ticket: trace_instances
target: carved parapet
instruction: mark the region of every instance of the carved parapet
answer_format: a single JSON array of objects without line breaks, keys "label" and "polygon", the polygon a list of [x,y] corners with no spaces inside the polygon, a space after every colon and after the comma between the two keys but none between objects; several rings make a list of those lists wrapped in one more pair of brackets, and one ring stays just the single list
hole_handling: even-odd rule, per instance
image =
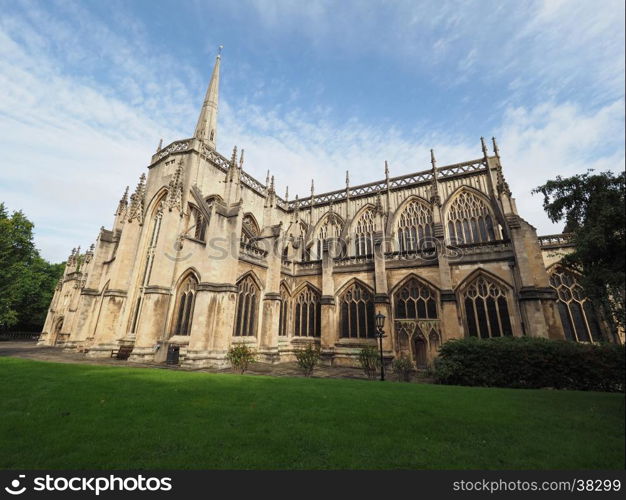
[{"label": "carved parapet", "polygon": [[541,236],[538,238],[539,244],[541,248],[553,248],[572,247],[574,246],[573,235],[572,233],[561,233],[563,234],[558,234]]},{"label": "carved parapet", "polygon": [[224,292],[228,292],[237,293],[238,289],[236,284],[224,283],[201,282],[197,284],[196,289],[197,291]]},{"label": "carved parapet", "polygon": [[171,154],[176,153],[187,151],[191,148],[193,140],[191,139],[187,139],[174,142],[162,149],[154,155],[152,157],[151,166],[160,160]]},{"label": "carved parapet", "polygon": [[386,304],[390,303],[390,299],[388,294],[386,293],[376,293],[374,297],[374,303],[379,304]]},{"label": "carved parapet", "polygon": [[506,220],[510,228],[514,229],[518,229],[521,228],[521,221],[522,219],[517,215],[513,214],[509,214],[507,215],[506,216]]},{"label": "carved parapet", "polygon": [[436,238],[442,239],[445,235],[444,226],[442,223],[434,223],[432,224],[433,236]]},{"label": "carved parapet", "polygon": [[535,300],[557,300],[557,294],[555,290],[551,287],[522,287],[518,295],[520,301]]},{"label": "carved parapet", "polygon": [[144,287],[144,294],[152,294],[171,295],[171,288],[169,287],[154,285],[151,285]]},{"label": "carved parapet", "polygon": [[452,290],[441,290],[440,295],[440,299],[442,303],[447,302],[457,303],[456,302],[457,300],[455,292]]}]

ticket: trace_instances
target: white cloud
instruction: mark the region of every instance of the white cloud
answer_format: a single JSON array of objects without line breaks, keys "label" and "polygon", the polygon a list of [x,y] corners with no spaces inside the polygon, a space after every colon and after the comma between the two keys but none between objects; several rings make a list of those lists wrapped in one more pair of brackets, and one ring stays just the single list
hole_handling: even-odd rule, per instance
[{"label": "white cloud", "polygon": [[[237,144],[246,148],[246,169],[260,180],[264,180],[267,168],[275,175],[281,193],[288,184],[292,200],[295,193],[308,196],[311,177],[315,178],[316,192],[343,189],[345,170],[350,170],[351,185],[369,182],[383,178],[383,162],[389,159],[392,176],[430,168],[429,148],[435,148],[439,166],[478,158],[482,156],[478,135],[473,143],[447,136],[427,135],[414,139],[406,139],[400,132],[368,126],[353,120],[335,128],[327,123],[312,121],[294,111],[285,118],[252,106],[236,110],[228,109],[222,114],[220,144]],[[573,104],[545,103],[530,109],[520,107],[507,109],[504,114],[503,125],[494,131],[500,147],[505,175],[516,198],[520,214],[544,234],[561,231],[562,227],[551,223],[543,211],[540,196],[531,196],[531,190],[556,175],[567,176],[593,169],[600,171],[624,169],[624,149],[614,139],[624,135],[624,100],[618,100],[594,112],[585,112]]]},{"label": "white cloud", "polygon": [[619,99],[593,112],[584,112],[576,105],[568,103],[559,105],[551,103],[543,104],[531,109],[511,108],[505,112],[502,129],[498,133],[505,174],[515,197],[520,214],[538,228],[539,233],[562,232],[563,224],[555,225],[549,222],[541,207],[542,200],[540,195],[530,196],[530,191],[550,178],[560,175],[566,177],[592,169],[598,172],[610,170],[617,172],[625,170],[624,149],[621,139],[624,135],[624,99]]},{"label": "white cloud", "polygon": [[[260,13],[266,29],[304,32],[323,50],[338,42],[340,51],[377,51],[401,59],[404,67],[412,57],[435,66],[449,62],[467,76],[480,74],[490,78],[507,75],[514,94],[535,87],[538,101],[521,105],[502,103],[502,123],[494,130],[485,130],[477,123],[473,140],[417,127],[409,131],[351,119],[336,123],[334,111],[321,101],[316,109],[302,110],[286,106],[262,107],[237,95],[232,102],[221,101],[218,141],[220,151],[228,157],[233,144],[246,148],[246,170],[263,182],[267,168],[275,174],[281,194],[287,184],[292,195],[308,196],[311,176],[316,180],[316,192],[343,188],[345,171],[350,169],[352,185],[383,178],[383,160],[389,160],[392,176],[429,168],[429,149],[434,147],[440,165],[481,157],[479,135],[497,135],[507,176],[522,215],[542,233],[558,231],[542,213],[540,197],[528,195],[531,189],[557,174],[570,175],[590,168],[624,170],[623,61],[617,63],[615,55],[623,55],[623,31],[615,26],[614,13],[576,3],[533,2],[523,23],[515,9],[499,28],[494,20],[504,18],[500,8],[466,7],[466,3],[427,4],[416,10],[413,2],[393,2],[384,12],[387,24],[398,28],[390,32],[379,29],[381,10],[363,9],[355,18],[354,5],[334,2],[305,3],[291,2],[285,10],[277,4]],[[126,183],[134,186],[161,136],[167,141],[189,136],[201,103],[192,96],[201,95],[208,78],[208,70],[197,71],[147,46],[141,23],[121,16],[119,22],[127,24],[123,35],[102,24],[80,5],[60,4],[65,15],[52,19],[34,5],[23,18],[4,13],[0,24],[0,146],[4,153],[0,169],[0,198],[12,209],[21,209],[36,222],[36,242],[48,259],[63,260],[73,246],[90,244],[101,225],[110,226],[117,201]],[[598,105],[591,106],[549,99],[571,78],[591,82]],[[623,3],[605,3],[619,13]],[[511,30],[511,23],[519,23],[519,30]]]}]

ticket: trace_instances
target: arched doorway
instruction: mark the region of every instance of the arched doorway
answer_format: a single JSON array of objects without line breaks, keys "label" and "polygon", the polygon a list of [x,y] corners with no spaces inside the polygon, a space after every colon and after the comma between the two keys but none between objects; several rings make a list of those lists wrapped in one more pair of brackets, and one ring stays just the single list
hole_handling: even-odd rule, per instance
[{"label": "arched doorway", "polygon": [[53,332],[53,336],[54,340],[52,344],[56,346],[59,341],[62,340],[61,331],[63,324],[64,318],[62,317],[56,321],[55,326]]},{"label": "arched doorway", "polygon": [[428,350],[429,352],[428,344],[420,331],[413,336],[412,342],[413,358],[417,369],[426,369],[428,365]]}]

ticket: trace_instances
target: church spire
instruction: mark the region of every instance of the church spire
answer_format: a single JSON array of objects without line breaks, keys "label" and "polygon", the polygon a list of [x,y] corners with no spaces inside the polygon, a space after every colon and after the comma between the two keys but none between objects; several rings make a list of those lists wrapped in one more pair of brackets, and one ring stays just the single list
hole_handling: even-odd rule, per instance
[{"label": "church spire", "polygon": [[200,115],[194,133],[194,137],[206,143],[211,149],[215,149],[216,139],[217,118],[218,106],[219,83],[221,55],[222,45],[219,48],[210,82],[207,90]]}]

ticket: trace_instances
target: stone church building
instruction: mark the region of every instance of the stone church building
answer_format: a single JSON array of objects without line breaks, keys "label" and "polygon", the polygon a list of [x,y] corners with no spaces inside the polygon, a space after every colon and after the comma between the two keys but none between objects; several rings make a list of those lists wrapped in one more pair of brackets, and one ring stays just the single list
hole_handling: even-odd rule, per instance
[{"label": "stone church building", "polygon": [[73,251],[50,306],[40,343],[78,350],[90,357],[108,357],[122,348],[133,362],[162,362],[175,350],[180,364],[190,367],[226,367],[226,355],[231,345],[244,342],[256,350],[259,360],[271,363],[294,360],[294,351],[311,342],[320,344],[323,362],[335,365],[355,365],[362,346],[376,346],[374,315],[380,312],[386,316],[383,350],[387,359],[406,354],[418,368],[427,367],[446,340],[470,336],[482,338],[524,335],[587,342],[607,339],[607,329],[583,295],[577,281],[559,267],[558,260],[571,246],[566,234],[538,237],[534,228],[519,215],[505,179],[496,141],[488,148],[484,140],[478,158],[440,167],[433,153],[425,170],[393,178],[385,164],[384,179],[352,187],[346,174],[345,188],[317,194],[312,184],[310,195],[290,200],[275,193],[273,177],[261,182],[245,172],[243,149],[227,158],[216,151],[220,59],[218,55],[193,137],[158,148],[129,198],[127,189],[119,203],[111,229],[102,228],[95,243],[87,252]]}]

